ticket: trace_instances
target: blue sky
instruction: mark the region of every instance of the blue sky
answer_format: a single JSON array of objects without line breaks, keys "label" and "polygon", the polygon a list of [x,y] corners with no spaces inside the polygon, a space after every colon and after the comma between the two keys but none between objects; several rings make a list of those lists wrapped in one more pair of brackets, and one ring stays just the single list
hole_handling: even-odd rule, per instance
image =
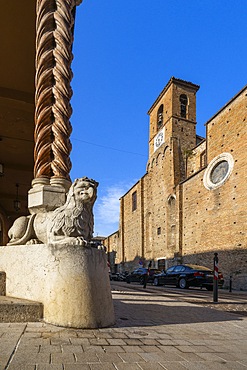
[{"label": "blue sky", "polygon": [[149,119],[147,112],[172,75],[199,85],[200,89],[197,94],[197,134],[205,136],[205,122],[211,117],[239,91],[246,85],[247,35],[247,0],[241,0],[122,0],[84,0],[77,9],[74,44],[73,48],[74,60],[72,66],[74,74],[72,85],[74,94],[72,99],[73,113],[71,120],[73,128],[71,139],[73,148],[71,158],[73,166],[71,173],[72,179],[87,176],[99,181],[98,198],[94,206],[95,222],[95,235],[107,236],[118,229],[119,209],[119,198],[145,173],[148,156],[148,139]]}]

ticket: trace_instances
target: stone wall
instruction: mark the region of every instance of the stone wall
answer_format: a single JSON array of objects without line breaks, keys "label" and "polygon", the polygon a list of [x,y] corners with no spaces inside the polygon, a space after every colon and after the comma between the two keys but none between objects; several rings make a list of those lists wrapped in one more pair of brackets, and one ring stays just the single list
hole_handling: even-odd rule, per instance
[{"label": "stone wall", "polygon": [[[179,83],[177,87],[169,85],[158,98],[150,110],[150,137],[149,146],[150,152],[146,174],[121,200],[119,239],[117,249],[122,257],[121,262],[124,266],[137,267],[140,257],[145,261],[153,260],[153,267],[157,267],[159,258],[165,260],[165,265],[176,264],[182,261],[211,266],[214,252],[218,252],[221,260],[221,266],[227,285],[231,274],[234,278],[234,285],[240,289],[247,289],[246,269],[247,239],[246,207],[247,203],[247,162],[246,158],[247,146],[246,135],[247,91],[246,87],[218,112],[206,125],[206,140],[196,146],[195,122],[193,116],[195,112],[195,91],[189,91],[190,85],[186,88]],[[160,104],[164,104],[164,127],[165,137],[161,145],[154,151],[153,143],[155,135],[157,115]],[[179,112],[179,95],[184,92],[189,95],[189,112],[193,115],[183,119],[176,117]],[[137,209],[132,211],[132,195],[135,191],[137,195]]]},{"label": "stone wall", "polygon": [[[242,248],[247,248],[246,241],[247,230],[246,217],[247,191],[247,183],[246,179],[247,169],[246,152],[247,148],[246,135],[246,124],[244,121],[246,114],[246,104],[247,98],[243,103],[243,96],[231,103],[219,115],[209,122],[207,131],[210,138],[207,147],[208,164],[214,158],[224,152],[230,153],[234,160],[234,164],[232,172],[228,179],[221,186],[208,190],[203,183],[203,178],[205,175],[205,170],[198,173],[183,184],[183,232],[184,236],[183,253],[187,254],[195,248],[200,251],[205,250],[223,249],[232,250]],[[231,112],[231,117],[227,120],[232,122],[230,127],[229,122],[224,126],[226,122],[226,112]],[[240,119],[240,111],[243,115]],[[235,118],[233,112],[237,113]],[[227,142],[224,137],[228,137]]]},{"label": "stone wall", "polygon": [[103,240],[103,244],[106,248],[106,249],[108,256],[108,262],[110,263],[111,269],[112,272],[116,272],[114,271],[115,267],[115,264],[119,265],[122,261],[122,250],[121,245],[119,239],[119,231],[116,231],[116,232],[112,234]]},{"label": "stone wall", "polygon": [[211,252],[197,253],[192,254],[183,256],[182,261],[183,263],[187,263],[203,265],[213,269],[213,264],[214,252],[218,252],[219,264],[219,270],[223,273],[224,281],[224,289],[229,289],[230,281],[230,276],[232,279],[232,289],[237,290],[247,290],[247,249],[223,250],[219,250],[215,249],[215,250]]},{"label": "stone wall", "polygon": [[247,194],[247,183],[246,179],[247,169],[246,153],[247,149],[246,134],[246,105],[247,101],[245,93],[237,97],[207,123],[207,150],[208,164],[224,152],[233,157],[233,168],[229,178],[220,186],[208,190],[204,185],[205,169],[183,183],[183,237],[183,261],[190,261],[207,263],[207,255],[210,254],[212,259],[213,252],[220,252],[222,256],[222,269],[228,280],[233,273],[235,277],[235,285],[242,289],[246,283],[247,269],[246,265],[247,247],[247,229],[246,216]]},{"label": "stone wall", "polygon": [[[121,200],[120,221],[120,230],[122,246],[122,254],[123,262],[130,261],[136,259],[138,259],[142,256],[143,252],[142,250],[143,246],[142,240],[143,236],[143,216],[142,179],[129,190]],[[134,196],[136,200],[136,204],[134,206]],[[127,230],[126,225],[128,225]]]},{"label": "stone wall", "polygon": [[[204,154],[206,151],[206,141],[202,141],[197,147],[190,151],[187,151],[186,166],[186,176],[187,178],[198,172],[198,169],[205,167],[206,163],[206,161],[204,158]],[[205,156],[206,158],[206,153]]]},{"label": "stone wall", "polygon": [[172,195],[175,198],[174,190],[172,185],[174,178],[172,151],[171,147],[169,146],[170,142],[168,141],[162,147],[158,149],[152,157],[148,171],[148,172],[145,178],[144,193],[144,207],[145,211],[144,228],[144,234],[145,256],[148,259],[153,259],[157,256],[162,257],[174,252],[175,244],[175,238],[169,239],[167,233],[167,223],[171,228],[171,220],[169,210],[169,200]]},{"label": "stone wall", "polygon": [[246,168],[247,165],[246,160],[246,136],[247,130],[246,126],[247,122],[247,95],[246,97],[247,88],[245,88],[216,115],[209,121],[208,121],[206,126],[207,132],[207,154],[208,164],[220,152],[230,152],[238,156],[237,161],[240,166],[239,162]]}]

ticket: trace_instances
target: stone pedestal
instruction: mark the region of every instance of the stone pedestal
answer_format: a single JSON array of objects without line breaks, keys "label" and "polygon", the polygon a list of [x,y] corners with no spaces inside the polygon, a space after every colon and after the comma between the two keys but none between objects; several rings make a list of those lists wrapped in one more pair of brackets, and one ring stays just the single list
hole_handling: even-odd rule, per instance
[{"label": "stone pedestal", "polygon": [[93,248],[87,248],[77,245],[52,245],[37,244],[35,245],[13,246],[0,247],[0,271],[6,271],[6,295],[21,298],[42,302],[44,306],[44,321],[60,326],[79,328],[96,328],[107,327],[113,325],[115,321],[107,264],[106,256],[104,251]]},{"label": "stone pedestal", "polygon": [[66,192],[63,187],[46,185],[39,185],[29,190],[28,195],[28,207],[31,214],[35,213],[51,211],[64,204],[66,200]]}]

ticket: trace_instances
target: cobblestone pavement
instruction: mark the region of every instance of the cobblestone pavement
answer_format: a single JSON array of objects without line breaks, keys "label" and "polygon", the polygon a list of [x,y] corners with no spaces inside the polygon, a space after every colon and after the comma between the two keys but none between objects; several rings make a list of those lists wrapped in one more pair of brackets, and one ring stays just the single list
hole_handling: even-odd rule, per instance
[{"label": "cobblestone pavement", "polygon": [[205,304],[204,307],[210,307],[210,308],[222,311],[233,313],[240,315],[247,316],[247,303],[242,304],[240,303],[221,303],[217,305],[213,304]]},{"label": "cobblestone pavement", "polygon": [[53,326],[42,322],[38,323],[0,324],[0,370],[100,370],[141,370],[166,370],[198,369],[202,370],[217,369],[247,370],[247,317],[206,307],[199,303],[193,303],[182,300],[176,295],[168,295],[149,289],[145,290],[132,286],[113,284],[112,289],[116,318],[116,323],[114,327],[94,330],[76,329],[69,329]]},{"label": "cobblestone pavement", "polygon": [[[158,287],[159,293],[163,292],[162,293],[167,296],[177,296],[177,299],[192,303],[197,303],[204,307],[209,307],[213,309],[234,313],[241,315],[247,316],[247,291],[238,291],[234,290],[230,294],[228,290],[220,289],[219,288],[218,301],[219,302],[213,303],[213,292],[208,292],[205,290],[197,288],[193,289],[193,288],[183,291],[179,289],[171,289],[162,287]],[[149,285],[149,291],[153,293],[153,294],[157,291],[157,287],[153,287]],[[134,289],[141,289],[143,288],[137,285]],[[124,283],[120,283],[124,288]]]}]

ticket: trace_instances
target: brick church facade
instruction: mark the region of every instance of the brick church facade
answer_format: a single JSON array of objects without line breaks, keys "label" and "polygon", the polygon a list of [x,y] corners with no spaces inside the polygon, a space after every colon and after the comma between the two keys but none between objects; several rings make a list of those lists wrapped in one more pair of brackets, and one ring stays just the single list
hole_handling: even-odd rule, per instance
[{"label": "brick church facade", "polygon": [[172,264],[187,263],[194,263],[212,267],[214,254],[218,252],[220,268],[224,274],[226,288],[231,275],[235,289],[247,289],[247,167],[247,85],[206,123],[206,139],[196,135],[196,92],[200,89],[198,85],[172,77],[149,110],[150,121],[149,138],[149,155],[146,173],[120,200],[120,211],[119,230],[105,239],[104,243],[108,251],[109,260],[113,270],[130,270],[138,266],[140,261],[145,263],[152,261],[153,267],[165,268]]}]

